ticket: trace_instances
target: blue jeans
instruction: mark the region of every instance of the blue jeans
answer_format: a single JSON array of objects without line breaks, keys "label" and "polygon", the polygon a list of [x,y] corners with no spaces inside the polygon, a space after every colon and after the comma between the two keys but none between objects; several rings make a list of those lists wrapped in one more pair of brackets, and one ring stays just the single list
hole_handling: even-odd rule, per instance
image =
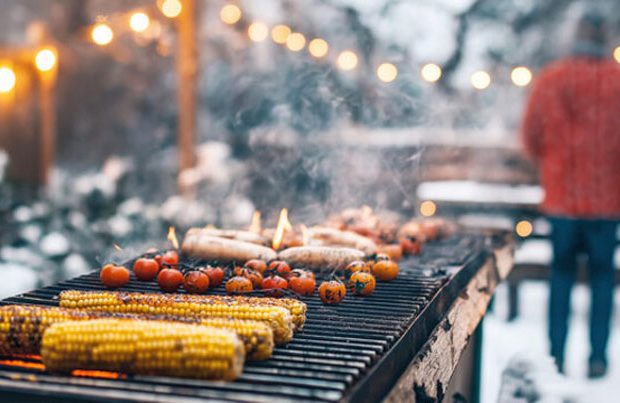
[{"label": "blue jeans", "polygon": [[584,252],[588,257],[589,276],[591,291],[590,332],[591,360],[602,360],[606,362],[606,351],[608,342],[613,302],[614,278],[614,266],[613,259],[616,243],[617,220],[593,219],[576,219],[561,217],[549,217],[552,228],[551,238],[553,253],[549,311],[549,334],[551,345],[551,353],[561,366],[564,361],[565,342],[567,337],[571,290],[577,276],[577,256]]}]

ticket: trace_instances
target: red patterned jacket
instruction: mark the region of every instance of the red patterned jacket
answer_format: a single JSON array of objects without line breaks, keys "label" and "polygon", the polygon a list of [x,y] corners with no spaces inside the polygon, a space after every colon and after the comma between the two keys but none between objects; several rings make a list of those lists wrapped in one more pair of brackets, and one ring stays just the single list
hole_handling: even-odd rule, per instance
[{"label": "red patterned jacket", "polygon": [[525,149],[538,166],[545,195],[541,208],[547,214],[581,218],[620,218],[620,66],[613,61],[582,57],[572,57],[552,64],[542,71],[534,84],[526,110],[522,130]]}]

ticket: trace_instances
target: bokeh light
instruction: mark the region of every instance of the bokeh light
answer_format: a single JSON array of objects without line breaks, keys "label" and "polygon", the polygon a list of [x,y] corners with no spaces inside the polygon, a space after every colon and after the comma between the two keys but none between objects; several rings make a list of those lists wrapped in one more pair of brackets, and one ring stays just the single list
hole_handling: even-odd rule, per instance
[{"label": "bokeh light", "polygon": [[378,78],[385,83],[389,83],[393,81],[397,78],[398,74],[398,69],[394,64],[390,63],[382,63],[377,69],[376,73]]},{"label": "bokeh light", "polygon": [[182,11],[182,3],[178,0],[165,0],[161,5],[161,10],[164,15],[169,18],[174,18],[180,15]]},{"label": "bokeh light", "polygon": [[145,13],[141,12],[137,12],[132,14],[129,21],[129,25],[131,29],[135,32],[143,32],[149,28],[150,22],[150,18]]},{"label": "bokeh light", "polygon": [[614,49],[613,54],[613,56],[616,61],[616,62],[620,63],[620,46],[618,46]]},{"label": "bokeh light", "polygon": [[268,27],[265,23],[261,22],[254,22],[248,26],[248,35],[251,40],[255,42],[259,42],[264,41],[267,37],[269,33]]},{"label": "bokeh light", "polygon": [[237,5],[232,4],[224,5],[220,11],[220,20],[226,24],[232,25],[236,23],[241,19],[242,13],[240,9]]},{"label": "bokeh light", "polygon": [[436,204],[432,201],[428,200],[421,202],[420,209],[420,214],[425,217],[430,217],[436,214],[437,208]]},{"label": "bokeh light", "polygon": [[308,50],[311,55],[316,58],[321,58],[326,56],[329,50],[329,45],[324,39],[320,38],[315,38],[310,41],[308,46]]},{"label": "bokeh light", "polygon": [[442,74],[442,70],[440,66],[436,64],[432,63],[428,63],[423,66],[420,71],[421,76],[423,80],[432,83],[437,82],[441,78]]},{"label": "bokeh light", "polygon": [[10,67],[4,66],[0,68],[0,93],[7,93],[11,91],[15,87],[16,81],[16,76],[14,71]]},{"label": "bokeh light", "polygon": [[297,52],[301,50],[305,47],[306,41],[306,39],[304,35],[300,33],[293,33],[288,36],[288,37],[286,41],[286,45],[288,49],[292,51]]},{"label": "bokeh light", "polygon": [[103,46],[107,45],[113,40],[114,34],[110,26],[104,23],[97,23],[93,28],[91,32],[91,37],[94,43],[98,45]]},{"label": "bokeh light", "polygon": [[531,82],[532,78],[532,73],[527,67],[523,66],[519,66],[514,68],[511,72],[511,79],[514,85],[521,87],[527,86]]},{"label": "bokeh light", "polygon": [[353,70],[357,67],[358,61],[358,57],[353,51],[349,50],[345,50],[338,55],[337,62],[338,67],[342,70],[347,71]]},{"label": "bokeh light", "polygon": [[278,25],[274,26],[271,32],[271,36],[273,41],[278,44],[286,44],[289,36],[291,34],[291,30],[288,26],[280,24],[281,25]]},{"label": "bokeh light", "polygon": [[53,69],[56,63],[57,59],[55,51],[49,48],[45,48],[38,51],[35,57],[35,64],[38,70],[44,72],[49,71]]},{"label": "bokeh light", "polygon": [[475,89],[479,90],[483,90],[489,87],[491,83],[491,79],[490,75],[486,71],[480,70],[473,73],[470,79],[471,84]]},{"label": "bokeh light", "polygon": [[515,231],[519,236],[524,238],[529,236],[531,235],[533,231],[533,227],[532,223],[526,220],[520,220],[515,226]]}]

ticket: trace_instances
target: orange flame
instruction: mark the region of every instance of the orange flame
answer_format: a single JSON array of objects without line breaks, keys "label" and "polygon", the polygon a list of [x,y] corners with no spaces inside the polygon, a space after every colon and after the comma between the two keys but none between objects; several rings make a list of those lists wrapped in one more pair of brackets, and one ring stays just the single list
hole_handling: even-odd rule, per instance
[{"label": "orange flame", "polygon": [[170,226],[169,229],[167,236],[167,238],[172,244],[175,249],[178,249],[179,247],[179,243],[176,234],[176,230],[174,226]]},{"label": "orange flame", "polygon": [[251,223],[249,227],[249,231],[255,233],[260,234],[262,228],[261,221],[261,212],[257,210],[258,211],[254,211]]},{"label": "orange flame", "polygon": [[123,251],[123,248],[119,245],[115,243],[113,243],[113,247],[118,251]]},{"label": "orange flame", "polygon": [[24,368],[41,370],[45,370],[45,366],[43,364],[39,362],[35,362],[25,361],[17,359],[8,359],[6,360],[0,360],[0,365],[16,367]]},{"label": "orange flame", "polygon": [[73,370],[71,374],[78,377],[91,377],[95,378],[114,379],[125,379],[128,377],[125,375],[120,373],[107,371],[91,370]]},{"label": "orange flame", "polygon": [[301,231],[302,235],[302,244],[304,245],[308,245],[310,235],[307,226],[303,224],[300,224],[299,227]]},{"label": "orange flame", "polygon": [[292,229],[292,226],[288,219],[288,210],[285,208],[283,208],[280,213],[278,222],[274,236],[272,242],[272,247],[275,251],[280,248],[284,235],[285,231],[290,228]]}]

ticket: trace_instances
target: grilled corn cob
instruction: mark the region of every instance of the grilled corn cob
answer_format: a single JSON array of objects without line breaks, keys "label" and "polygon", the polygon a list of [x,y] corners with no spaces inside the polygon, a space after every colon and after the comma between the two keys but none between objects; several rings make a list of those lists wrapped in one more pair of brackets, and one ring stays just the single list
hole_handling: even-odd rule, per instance
[{"label": "grilled corn cob", "polygon": [[209,379],[234,380],[242,373],[244,361],[244,347],[235,333],[230,330],[179,323],[122,319],[96,319],[84,321],[70,321],[53,324],[44,332],[41,353],[43,362],[49,372],[68,373],[76,369],[113,371],[134,374],[153,375]]},{"label": "grilled corn cob", "polygon": [[221,318],[204,318],[185,316],[124,314],[59,308],[51,307],[23,305],[9,305],[0,307],[0,354],[4,355],[25,354],[40,354],[40,344],[43,333],[51,324],[71,320],[85,320],[101,318],[119,318],[168,321],[199,324],[213,327],[229,329],[235,331],[244,344],[248,360],[265,360],[271,356],[274,344],[272,329],[265,323],[256,321]]},{"label": "grilled corn cob", "polygon": [[242,302],[234,303],[220,297],[214,297],[204,296],[199,299],[193,299],[183,294],[136,293],[128,292],[96,291],[84,291],[71,290],[60,293],[60,307],[83,309],[94,311],[146,314],[158,314],[210,318],[225,318],[251,320],[265,322],[272,328],[275,344],[287,344],[293,337],[293,325],[290,312],[285,307],[262,304],[255,302]]}]

